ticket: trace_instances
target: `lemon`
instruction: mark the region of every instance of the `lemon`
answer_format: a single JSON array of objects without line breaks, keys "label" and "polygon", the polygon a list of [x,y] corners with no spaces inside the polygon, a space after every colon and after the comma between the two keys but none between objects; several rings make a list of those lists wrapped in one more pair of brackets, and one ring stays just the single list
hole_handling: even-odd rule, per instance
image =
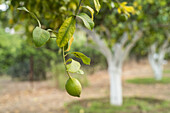
[{"label": "lemon", "polygon": [[66,83],[65,86],[65,88],[69,95],[70,94],[72,96],[80,97],[81,92],[82,88],[80,83],[77,79],[73,78],[69,78]]}]

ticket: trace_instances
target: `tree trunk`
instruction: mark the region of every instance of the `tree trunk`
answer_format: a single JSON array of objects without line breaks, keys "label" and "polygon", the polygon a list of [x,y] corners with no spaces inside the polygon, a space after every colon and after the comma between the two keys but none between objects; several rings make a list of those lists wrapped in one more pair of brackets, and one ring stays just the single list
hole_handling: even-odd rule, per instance
[{"label": "tree trunk", "polygon": [[[138,31],[134,34],[133,38],[130,43],[127,44],[129,38],[128,37],[128,33],[126,32],[122,35],[120,43],[118,42],[111,47],[113,48],[110,49],[103,39],[100,38],[100,35],[97,34],[95,30],[91,31],[87,29],[83,28],[85,27],[77,26],[81,29],[85,31],[88,35],[92,37],[93,41],[97,44],[97,49],[95,45],[94,49],[95,48],[98,50],[106,57],[108,65],[108,71],[110,78],[110,101],[111,105],[118,105],[118,106],[122,105],[123,101],[122,92],[122,81],[121,77],[122,73],[122,65],[125,59],[128,55],[130,51],[138,40],[142,37],[142,31]],[[109,38],[110,36],[108,29],[106,34],[107,34]]]},{"label": "tree trunk", "polygon": [[[161,60],[160,59],[153,57],[158,55],[155,54],[156,55],[154,55],[150,53],[148,59],[149,57],[149,62],[154,72],[154,76],[156,80],[161,80],[162,78],[163,64],[164,63],[159,63],[164,60],[159,61],[157,60]],[[158,57],[159,57],[160,56],[158,56]]]},{"label": "tree trunk", "polygon": [[29,75],[30,85],[33,90],[34,85],[33,82],[34,78],[33,74],[34,76],[34,57],[32,56],[30,56],[30,74]]},{"label": "tree trunk", "polygon": [[157,42],[156,42],[151,45],[149,49],[148,59],[151,66],[154,72],[155,79],[157,80],[161,80],[162,78],[164,59],[166,53],[170,52],[169,41],[170,39],[169,34],[168,32],[167,40],[165,40],[163,44],[160,46],[159,47]]},{"label": "tree trunk", "polygon": [[33,80],[33,67],[34,63],[33,60],[33,56],[30,56],[30,70],[29,79],[31,83]]},{"label": "tree trunk", "polygon": [[121,106],[123,102],[122,91],[122,83],[121,79],[122,81],[121,77],[122,71],[122,67],[117,66],[112,64],[109,65],[108,70],[110,78],[110,104],[113,105]]},{"label": "tree trunk", "polygon": [[162,78],[162,68],[160,67],[156,67],[154,74],[156,80],[161,80]]}]

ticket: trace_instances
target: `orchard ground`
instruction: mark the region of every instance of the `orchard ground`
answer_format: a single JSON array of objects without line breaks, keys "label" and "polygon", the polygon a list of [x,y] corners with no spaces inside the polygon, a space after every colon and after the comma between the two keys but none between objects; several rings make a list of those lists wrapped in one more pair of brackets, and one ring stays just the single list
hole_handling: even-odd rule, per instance
[{"label": "orchard ground", "polygon": [[[4,77],[0,79],[0,113],[59,113],[59,110],[64,108],[69,102],[75,101],[80,102],[85,99],[103,98],[108,97],[109,97],[109,77],[106,69],[101,71],[96,72],[93,74],[88,76],[89,84],[89,86],[83,89],[82,93],[80,98],[75,98],[70,96],[65,92],[67,91],[60,90],[53,86],[51,82],[52,81],[47,81],[35,82],[31,85],[30,82],[22,82],[12,81],[8,78]],[[127,82],[128,79],[139,78],[149,77],[153,77],[153,73],[151,68],[147,61],[141,61],[140,63],[132,62],[127,62],[123,68],[123,78],[122,76],[123,84],[123,96],[126,98],[130,97],[151,98],[159,99],[163,100],[170,101],[170,84],[163,84],[159,83],[149,84],[135,84]],[[164,76],[168,77],[169,76],[170,78],[170,61],[169,63],[165,65],[165,71]]]}]

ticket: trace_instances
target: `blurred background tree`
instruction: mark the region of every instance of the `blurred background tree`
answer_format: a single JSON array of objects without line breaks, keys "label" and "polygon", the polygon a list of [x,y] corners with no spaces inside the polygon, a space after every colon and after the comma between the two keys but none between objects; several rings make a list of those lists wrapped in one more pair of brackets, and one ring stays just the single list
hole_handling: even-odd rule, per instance
[{"label": "blurred background tree", "polygon": [[161,80],[162,76],[164,60],[166,55],[168,56],[170,50],[169,46],[170,46],[169,38],[170,38],[169,34],[170,26],[169,28],[170,22],[169,14],[170,10],[170,7],[169,9],[170,2],[165,0],[149,0],[142,2],[139,0],[138,0],[134,2],[134,5],[140,4],[142,7],[142,9],[137,18],[137,25],[142,28],[144,28],[144,36],[137,44],[137,45],[133,50],[131,55],[133,55],[133,52],[135,55],[142,56],[140,57],[145,56],[148,54],[148,59],[153,70],[155,77],[156,80]]}]

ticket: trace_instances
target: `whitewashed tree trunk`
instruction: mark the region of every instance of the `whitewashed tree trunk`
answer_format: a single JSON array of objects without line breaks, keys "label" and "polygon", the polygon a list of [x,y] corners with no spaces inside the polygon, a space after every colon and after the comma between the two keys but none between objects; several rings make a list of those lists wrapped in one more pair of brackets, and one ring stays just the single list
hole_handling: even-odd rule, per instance
[{"label": "whitewashed tree trunk", "polygon": [[[153,56],[158,56],[159,58],[158,54],[154,53],[156,54],[153,54],[149,53],[149,57],[147,58],[149,58],[149,62],[154,72],[154,76],[156,80],[161,80],[162,79],[162,75],[163,67],[163,61],[158,61],[158,59]],[[160,63],[158,62],[162,62],[162,63]],[[163,60],[163,59],[162,58],[162,60]]]},{"label": "whitewashed tree trunk", "polygon": [[170,46],[168,49],[168,40],[166,40],[161,47],[158,48],[158,47],[157,43],[155,43],[150,46],[150,50],[148,55],[148,59],[151,66],[154,72],[154,76],[156,80],[161,80],[163,75],[163,67],[165,54],[170,51]]},{"label": "whitewashed tree trunk", "polygon": [[[94,31],[91,31],[84,28],[80,26],[77,26],[82,29],[89,35],[90,35],[93,40],[97,45],[97,47],[96,49],[98,50],[106,57],[108,65],[108,71],[110,78],[110,101],[111,105],[115,105],[119,106],[122,105],[123,101],[122,92],[122,66],[125,59],[132,48],[137,41],[138,41],[140,37],[141,39],[142,33],[141,31],[136,32],[134,38],[133,36],[133,41],[132,39],[131,43],[130,43],[125,46],[128,40],[128,34],[125,32],[122,37],[122,41],[121,39],[120,44],[118,41],[114,46],[113,44],[112,50],[106,45],[105,41],[101,39],[99,35]],[[108,35],[108,32],[107,33]]]},{"label": "whitewashed tree trunk", "polygon": [[161,80],[162,78],[163,66],[159,67],[158,66],[156,70],[155,71],[155,79],[157,80]]},{"label": "whitewashed tree trunk", "polygon": [[[115,65],[112,63],[113,64],[109,64],[108,70],[110,78],[110,103],[111,105],[115,105],[119,106],[122,105],[123,101],[122,92],[122,78],[121,80],[122,74],[122,67],[119,67]],[[112,60],[110,63],[113,62]]]}]

